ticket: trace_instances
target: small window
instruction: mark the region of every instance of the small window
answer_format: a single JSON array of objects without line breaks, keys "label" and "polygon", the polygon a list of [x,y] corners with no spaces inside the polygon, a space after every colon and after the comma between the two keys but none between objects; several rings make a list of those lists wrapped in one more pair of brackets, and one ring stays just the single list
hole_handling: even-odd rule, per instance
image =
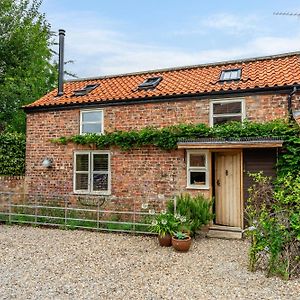
[{"label": "small window", "polygon": [[147,79],[137,87],[140,89],[149,89],[154,88],[159,84],[162,79],[162,77],[152,77]]},{"label": "small window", "polygon": [[84,110],[80,112],[80,134],[94,133],[99,134],[103,134],[104,130],[103,125],[103,111],[101,110]]},{"label": "small window", "polygon": [[100,85],[98,84],[90,84],[86,85],[83,89],[75,90],[74,90],[73,94],[74,92],[73,96],[82,96],[87,94]]},{"label": "small window", "polygon": [[111,187],[110,186],[111,179],[110,166],[110,156],[109,152],[101,151],[84,151],[80,152],[75,152],[74,157],[74,193],[95,194],[99,194],[106,195],[110,194]]},{"label": "small window", "polygon": [[227,100],[215,100],[211,102],[210,113],[210,122],[211,126],[213,126],[217,124],[222,124],[231,121],[237,121],[242,122],[245,117],[244,100],[245,99],[229,99]]},{"label": "small window", "polygon": [[224,70],[221,72],[220,81],[226,81],[239,80],[241,77],[241,69],[233,69],[229,70]]},{"label": "small window", "polygon": [[209,184],[208,182],[209,178],[208,173],[208,152],[200,151],[188,151],[187,154],[187,187],[189,188],[200,189],[207,189],[209,188]]}]

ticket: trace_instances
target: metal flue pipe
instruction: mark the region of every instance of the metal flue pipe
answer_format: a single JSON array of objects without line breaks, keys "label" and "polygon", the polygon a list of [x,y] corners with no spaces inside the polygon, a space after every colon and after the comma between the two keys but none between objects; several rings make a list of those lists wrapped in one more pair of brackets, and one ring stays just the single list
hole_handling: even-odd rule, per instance
[{"label": "metal flue pipe", "polygon": [[62,96],[64,93],[63,87],[64,75],[64,44],[65,30],[61,29],[59,29],[59,59],[58,82],[58,91],[57,96]]}]

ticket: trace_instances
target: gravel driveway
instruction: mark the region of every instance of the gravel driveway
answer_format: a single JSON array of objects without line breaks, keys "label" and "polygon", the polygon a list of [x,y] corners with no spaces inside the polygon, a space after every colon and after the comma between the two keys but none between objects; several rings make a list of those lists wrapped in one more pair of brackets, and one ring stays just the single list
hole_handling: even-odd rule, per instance
[{"label": "gravel driveway", "polygon": [[300,280],[285,282],[277,278],[265,278],[262,273],[251,273],[247,271],[247,241],[242,241],[211,239],[196,239],[189,253],[176,253],[170,248],[159,248],[155,237],[123,235],[81,231],[72,231],[0,225],[0,299],[7,299],[183,299],[300,299]]}]

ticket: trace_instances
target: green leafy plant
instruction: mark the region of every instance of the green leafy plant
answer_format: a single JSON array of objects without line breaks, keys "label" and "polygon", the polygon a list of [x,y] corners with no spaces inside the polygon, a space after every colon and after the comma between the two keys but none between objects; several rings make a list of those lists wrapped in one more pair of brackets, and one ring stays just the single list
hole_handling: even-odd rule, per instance
[{"label": "green leafy plant", "polygon": [[176,149],[178,140],[182,138],[213,137],[228,139],[229,138],[252,137],[264,137],[275,136],[286,137],[288,138],[298,132],[296,127],[282,120],[276,120],[264,123],[259,123],[244,121],[243,123],[237,122],[231,122],[224,124],[211,127],[201,123],[197,124],[180,124],[161,128],[147,127],[140,130],[107,132],[103,135],[91,134],[81,135],[77,135],[66,137],[61,137],[51,141],[55,143],[66,144],[72,142],[78,144],[95,144],[99,150],[111,146],[117,146],[124,150],[141,147],[144,146],[153,145],[165,150]]},{"label": "green leafy plant", "polygon": [[54,40],[54,34],[51,30],[51,26],[47,21],[44,14],[40,11],[41,1],[37,0],[27,1],[29,0],[1,0],[0,9],[0,22],[1,26],[0,35],[0,105],[0,130],[10,127],[13,130],[19,132],[25,132],[25,113],[19,108],[36,100],[55,87],[57,79],[57,65],[53,60],[54,54],[53,50]]},{"label": "green leafy plant", "polygon": [[173,214],[164,211],[157,215],[156,215],[152,222],[150,226],[150,231],[158,234],[158,235],[163,237],[167,234],[173,235],[174,233],[178,228],[180,222],[175,218]]},{"label": "green leafy plant", "polygon": [[248,220],[249,226],[246,230],[246,234],[251,240],[251,244],[249,252],[249,267],[252,272],[260,268],[266,269],[268,276],[273,275],[278,275],[286,279],[300,274],[300,242],[299,229],[300,179],[300,175],[295,177],[290,174],[284,177],[280,177],[273,183],[270,177],[267,177],[260,173],[250,175],[254,182],[253,186],[249,190],[249,198],[247,202],[246,214]]},{"label": "green leafy plant", "polygon": [[[201,229],[202,226],[207,224],[213,219],[212,206],[213,202],[200,194],[193,197],[189,194],[182,194],[176,197],[176,208],[175,217],[176,219],[179,213],[179,216],[184,216],[188,222],[182,226],[188,225],[191,231],[191,235],[194,236],[197,230]],[[167,205],[169,213],[174,213],[175,207],[174,201],[169,201]]]},{"label": "green leafy plant", "polygon": [[289,172],[296,174],[300,172],[300,127],[294,122],[289,122],[279,119],[268,122],[260,123],[245,121],[243,123],[237,122],[231,122],[210,127],[204,124],[182,124],[170,126],[162,128],[148,127],[139,130],[123,131],[107,132],[103,135],[91,134],[62,137],[50,140],[54,143],[63,144],[72,143],[84,145],[95,145],[97,149],[104,149],[115,146],[120,148],[125,151],[135,148],[139,148],[150,145],[155,146],[163,150],[169,150],[176,149],[178,141],[183,138],[201,138],[206,137],[228,139],[246,137],[279,137],[284,140],[283,151],[279,153],[278,168],[279,173],[283,175]]},{"label": "green leafy plant", "polygon": [[0,133],[0,169],[1,175],[5,175],[14,176],[24,175],[25,171],[25,150],[26,146],[25,135],[20,133],[6,132]]},{"label": "green leafy plant", "polygon": [[189,235],[188,234],[184,232],[178,231],[179,232],[175,232],[174,237],[175,238],[181,240],[185,240],[189,238]]}]

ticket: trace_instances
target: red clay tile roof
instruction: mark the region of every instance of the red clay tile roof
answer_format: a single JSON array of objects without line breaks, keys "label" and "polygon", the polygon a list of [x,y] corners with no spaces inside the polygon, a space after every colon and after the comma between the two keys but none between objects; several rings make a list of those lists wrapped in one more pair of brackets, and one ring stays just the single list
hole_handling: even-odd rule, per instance
[{"label": "red clay tile roof", "polygon": [[[170,97],[174,96],[198,94],[227,91],[235,91],[247,89],[290,86],[296,84],[300,84],[300,52],[294,52],[285,54],[249,59],[194,66],[151,71],[103,77],[74,80],[69,81],[64,84],[64,95],[56,98],[57,90],[54,90],[40,99],[25,107],[29,109],[73,104],[96,103],[102,103],[108,101],[126,101],[135,99],[142,102],[144,98]],[[220,76],[222,70],[235,69],[242,68],[241,80],[228,82],[219,82]],[[137,86],[150,77],[159,77],[160,75],[163,79],[154,90],[139,90]],[[93,83],[101,84],[95,89],[83,96],[73,96],[74,90],[82,89],[88,84],[95,84]]]}]

